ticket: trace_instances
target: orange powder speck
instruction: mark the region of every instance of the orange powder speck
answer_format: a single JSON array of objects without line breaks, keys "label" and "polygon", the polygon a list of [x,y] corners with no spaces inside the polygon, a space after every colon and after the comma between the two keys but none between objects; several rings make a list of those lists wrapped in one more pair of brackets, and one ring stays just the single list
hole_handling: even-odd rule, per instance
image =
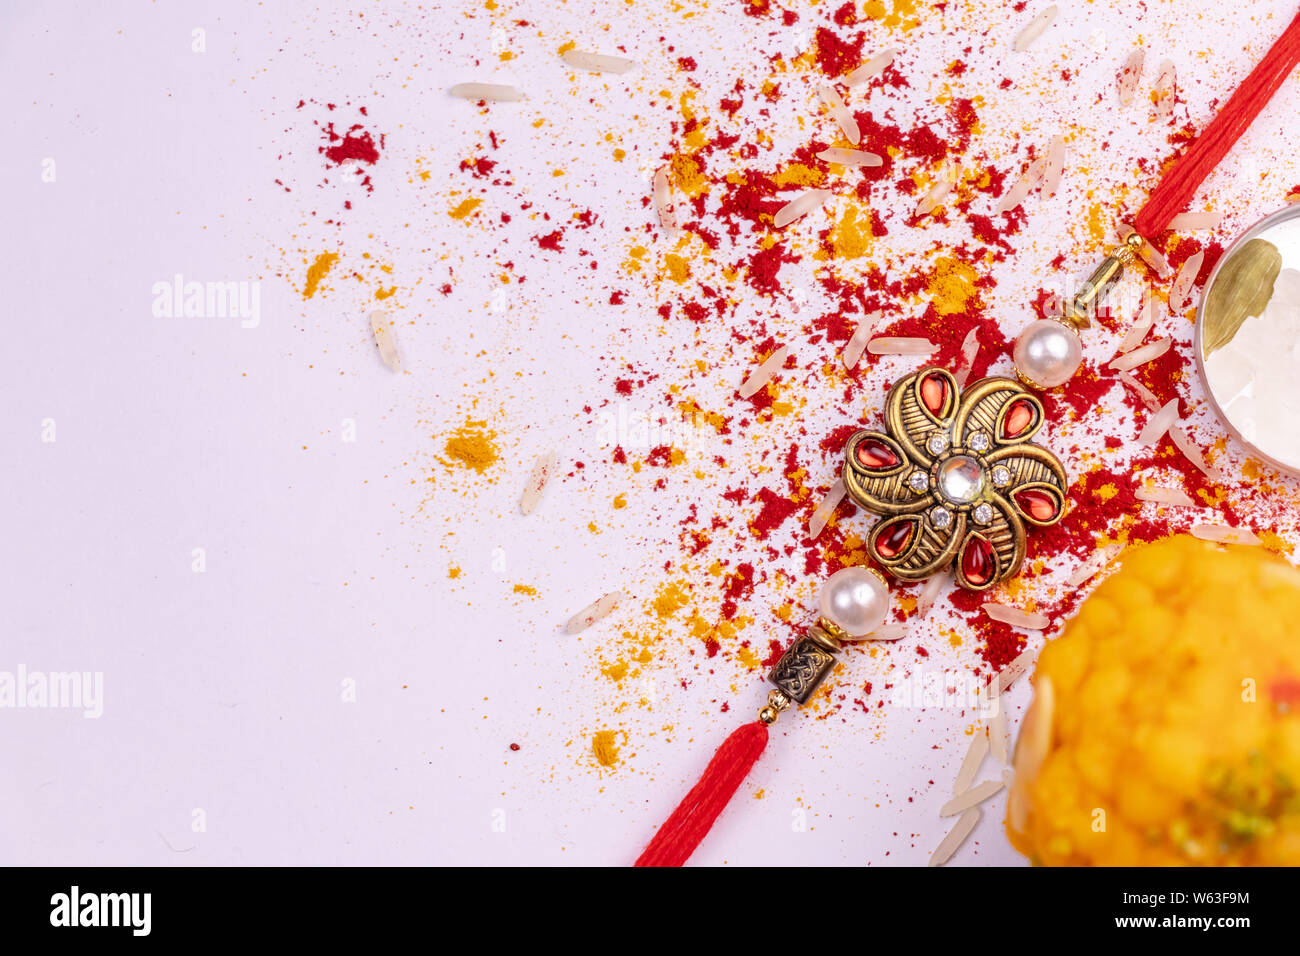
[{"label": "orange powder speck", "polygon": [[483,199],[471,197],[464,200],[448,213],[453,219],[464,219],[482,204]]},{"label": "orange powder speck", "polygon": [[968,264],[949,257],[941,257],[936,260],[928,288],[936,310],[941,315],[952,315],[966,312],[969,303],[977,296],[976,280],[977,276],[974,268]]},{"label": "orange powder speck", "polygon": [[689,196],[693,197],[705,191],[708,183],[699,161],[693,157],[679,153],[671,160],[672,180],[676,187]]},{"label": "orange powder speck", "polygon": [[1103,216],[1103,207],[1101,203],[1093,203],[1089,209],[1087,222],[1090,238],[1094,244],[1100,245],[1105,239],[1108,225],[1108,221]]},{"label": "orange powder speck", "polygon": [[615,663],[602,669],[603,674],[616,682],[620,681],[627,675],[628,669],[628,664],[624,661],[620,660]]},{"label": "orange powder speck", "polygon": [[499,460],[499,452],[494,442],[496,433],[487,429],[485,421],[467,420],[466,424],[454,432],[447,438],[444,448],[444,452],[450,462],[472,469],[481,474]]},{"label": "orange powder speck", "polygon": [[376,291],[375,296],[376,300],[383,300],[389,298],[396,292],[397,286],[395,285],[385,291],[382,287]]},{"label": "orange powder speck", "polygon": [[833,248],[837,259],[846,259],[859,258],[867,252],[872,238],[872,223],[870,211],[864,211],[863,218],[859,220],[857,207],[850,205],[846,210],[844,216],[835,227],[832,236]]},{"label": "orange powder speck", "polygon": [[308,269],[305,286],[303,292],[304,299],[309,299],[313,297],[320,283],[324,278],[339,258],[339,254],[326,252],[320,254]]},{"label": "orange powder speck", "polygon": [[626,494],[618,494],[613,500],[613,508],[618,509],[626,508],[627,503]]},{"label": "orange powder speck", "polygon": [[821,168],[792,163],[785,167],[775,175],[774,182],[779,186],[820,186],[825,180],[825,173]]},{"label": "orange powder speck", "polygon": [[669,253],[665,255],[665,264],[671,278],[674,282],[681,283],[685,281],[691,274],[691,268],[689,262],[681,256]]},{"label": "orange powder speck", "polygon": [[513,592],[531,596],[535,596],[539,593],[534,586],[516,583],[513,587]]},{"label": "orange powder speck", "polygon": [[602,730],[594,734],[592,741],[592,750],[599,764],[606,767],[611,767],[616,765],[618,761],[618,748],[614,731]]},{"label": "orange powder speck", "polygon": [[459,578],[463,572],[459,566],[451,566],[448,571],[448,577],[452,579]]},{"label": "orange powder speck", "polygon": [[671,617],[682,607],[686,605],[688,599],[683,585],[678,582],[667,582],[660,589],[654,601],[654,608],[657,616],[661,619]]}]

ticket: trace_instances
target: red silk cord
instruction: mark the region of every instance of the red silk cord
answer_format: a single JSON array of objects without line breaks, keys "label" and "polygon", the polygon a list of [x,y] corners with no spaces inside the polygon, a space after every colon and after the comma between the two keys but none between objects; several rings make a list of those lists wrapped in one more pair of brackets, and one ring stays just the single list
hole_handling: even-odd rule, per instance
[{"label": "red silk cord", "polygon": [[1186,152],[1172,166],[1149,197],[1133,223],[1134,229],[1146,239],[1151,240],[1166,229],[1174,216],[1184,210],[1203,181],[1220,162],[1266,105],[1300,60],[1300,13]]},{"label": "red silk cord", "polygon": [[659,830],[635,864],[639,867],[679,867],[685,862],[708,833],[716,819],[729,802],[765,748],[768,737],[768,727],[759,720],[741,727],[726,739],[708,765],[699,781]]}]

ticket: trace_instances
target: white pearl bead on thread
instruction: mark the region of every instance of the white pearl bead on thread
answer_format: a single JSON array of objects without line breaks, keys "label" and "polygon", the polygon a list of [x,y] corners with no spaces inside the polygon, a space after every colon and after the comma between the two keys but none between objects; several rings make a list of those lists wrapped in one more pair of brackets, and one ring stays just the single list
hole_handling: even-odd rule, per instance
[{"label": "white pearl bead on thread", "polygon": [[1052,388],[1063,384],[1073,376],[1082,359],[1082,347],[1077,333],[1064,323],[1048,319],[1039,319],[1027,326],[1016,340],[1013,352],[1013,362],[1018,373],[1028,384],[1040,389]]},{"label": "white pearl bead on thread", "polygon": [[877,629],[883,623],[889,607],[889,592],[884,580],[864,566],[852,566],[841,569],[830,576],[819,591],[818,604],[821,615],[844,630],[851,637],[860,638]]}]

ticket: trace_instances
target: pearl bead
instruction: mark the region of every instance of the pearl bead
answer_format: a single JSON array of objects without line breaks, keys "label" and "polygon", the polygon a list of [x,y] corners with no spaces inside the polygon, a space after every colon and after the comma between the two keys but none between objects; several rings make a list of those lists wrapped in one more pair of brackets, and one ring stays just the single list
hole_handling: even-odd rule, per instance
[{"label": "pearl bead", "polygon": [[877,629],[884,621],[889,605],[888,589],[881,578],[865,567],[853,566],[838,570],[826,580],[819,593],[818,604],[821,615],[840,627],[851,637],[860,638]]},{"label": "pearl bead", "polygon": [[1035,387],[1043,389],[1059,386],[1069,380],[1078,368],[1082,357],[1081,342],[1074,330],[1055,320],[1040,319],[1027,326],[1016,340],[1013,353],[1015,367],[1023,378]]}]

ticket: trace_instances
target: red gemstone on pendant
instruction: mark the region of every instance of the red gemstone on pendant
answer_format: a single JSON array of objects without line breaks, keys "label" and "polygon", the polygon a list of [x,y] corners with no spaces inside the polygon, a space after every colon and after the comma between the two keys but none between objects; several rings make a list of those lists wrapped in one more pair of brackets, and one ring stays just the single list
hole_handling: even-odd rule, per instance
[{"label": "red gemstone on pendant", "polygon": [[1034,421],[1035,414],[1032,404],[1027,400],[1022,398],[1014,401],[1003,418],[1002,435],[1003,439],[1012,439],[1026,431]]},{"label": "red gemstone on pendant", "polygon": [[1014,493],[1014,499],[1022,512],[1037,521],[1048,521],[1055,517],[1058,511],[1058,502],[1052,495],[1040,489],[1029,488]]},{"label": "red gemstone on pendant", "polygon": [[933,414],[937,416],[941,413],[946,403],[948,388],[946,380],[938,374],[932,374],[927,376],[922,380],[920,388],[920,396],[926,408]]},{"label": "red gemstone on pendant", "polygon": [[871,469],[883,469],[893,467],[900,463],[900,458],[889,446],[876,439],[866,438],[857,444],[856,453],[858,461],[865,467]]},{"label": "red gemstone on pendant", "polygon": [[880,556],[886,558],[892,558],[902,553],[906,548],[912,536],[914,529],[914,522],[907,520],[901,520],[888,527],[877,537],[875,547]]},{"label": "red gemstone on pendant", "polygon": [[996,562],[992,545],[982,537],[974,536],[966,544],[962,557],[962,567],[963,575],[969,583],[979,586],[990,582],[996,572]]}]

